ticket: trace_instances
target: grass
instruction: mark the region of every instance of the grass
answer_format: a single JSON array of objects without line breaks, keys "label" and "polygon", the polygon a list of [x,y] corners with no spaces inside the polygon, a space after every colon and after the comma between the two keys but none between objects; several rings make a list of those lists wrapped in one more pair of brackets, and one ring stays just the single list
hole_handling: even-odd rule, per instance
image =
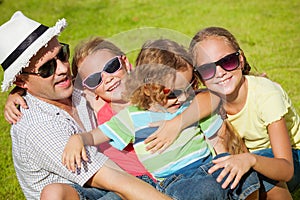
[{"label": "grass", "polygon": [[[230,0],[219,1],[215,0],[206,1],[200,0],[191,1],[187,0],[128,0],[124,1],[110,0],[88,0],[84,1],[76,0],[0,0],[0,24],[5,23],[16,10],[22,10],[24,14],[51,27],[57,20],[63,17],[67,19],[69,26],[60,36],[60,41],[68,42],[72,48],[81,40],[93,35],[97,35],[109,38],[123,48],[129,55],[130,60],[134,61],[138,49],[143,41],[147,38],[163,36],[182,41],[186,45],[191,37],[200,29],[207,26],[222,26],[230,30],[238,39],[251,65],[260,72],[266,72],[271,79],[281,84],[291,98],[299,114],[300,112],[300,94],[299,90],[300,80],[300,28],[299,24],[300,20],[300,2],[296,0],[280,1],[267,0],[263,1],[259,0],[246,1]],[[0,181],[0,199],[24,199],[14,171],[11,155],[11,142],[9,132],[10,126],[4,119],[2,111],[0,113],[0,147],[0,164],[1,168]],[[3,112],[6,98],[8,93],[0,93],[0,106]],[[294,199],[300,199],[300,191],[294,195]],[[3,76],[3,70],[0,70],[1,81]]]}]

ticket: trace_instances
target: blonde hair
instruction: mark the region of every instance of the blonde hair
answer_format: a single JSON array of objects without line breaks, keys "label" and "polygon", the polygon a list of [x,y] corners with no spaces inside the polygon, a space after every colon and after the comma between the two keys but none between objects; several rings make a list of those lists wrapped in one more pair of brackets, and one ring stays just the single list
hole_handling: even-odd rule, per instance
[{"label": "blonde hair", "polygon": [[222,142],[224,146],[229,153],[233,155],[236,154],[248,152],[247,148],[243,140],[240,136],[238,132],[234,127],[230,121],[229,121],[225,110],[222,105],[220,105],[218,111],[222,119],[225,127],[225,129],[219,136],[222,140]]},{"label": "blonde hair", "polygon": [[124,55],[125,55],[117,46],[110,42],[100,37],[92,37],[82,41],[76,46],[74,50],[74,54],[72,62],[72,73],[74,77],[77,76],[78,72],[78,64],[85,58],[89,55],[99,50],[106,50],[117,56]]},{"label": "blonde hair", "polygon": [[[174,41],[167,39],[158,39],[156,40],[150,40],[144,43],[137,57],[136,62],[136,66],[147,64],[161,64],[173,68],[178,71],[185,71],[189,69],[193,70],[192,59],[190,54],[187,49],[183,46]],[[197,75],[193,74],[193,80],[194,78],[193,87],[194,89],[198,89],[199,83],[200,83],[200,79]]]},{"label": "blonde hair", "polygon": [[123,92],[124,97],[131,101],[131,104],[136,106],[142,109],[146,110],[150,108],[150,106],[157,103],[162,106],[166,104],[167,100],[167,94],[163,91],[170,80],[173,85],[175,80],[176,74],[176,70],[163,65],[157,64],[144,64],[146,65],[141,65],[137,67],[126,77],[125,82],[125,86],[126,88],[124,94]]}]

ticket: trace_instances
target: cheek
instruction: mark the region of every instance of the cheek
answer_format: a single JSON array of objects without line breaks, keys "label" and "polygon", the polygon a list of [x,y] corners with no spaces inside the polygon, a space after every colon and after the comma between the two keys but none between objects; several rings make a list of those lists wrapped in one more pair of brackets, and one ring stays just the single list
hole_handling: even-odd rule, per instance
[{"label": "cheek", "polygon": [[202,84],[208,88],[211,86],[213,82],[212,79],[208,79],[210,80],[202,81],[200,82],[204,83]]},{"label": "cheek", "polygon": [[105,92],[102,86],[103,86],[103,83],[101,83],[94,91],[95,94],[101,97],[104,96]]},{"label": "cheek", "polygon": [[118,71],[113,74],[115,77],[118,77],[122,79],[125,75],[127,75],[126,71],[123,69],[122,69]]}]

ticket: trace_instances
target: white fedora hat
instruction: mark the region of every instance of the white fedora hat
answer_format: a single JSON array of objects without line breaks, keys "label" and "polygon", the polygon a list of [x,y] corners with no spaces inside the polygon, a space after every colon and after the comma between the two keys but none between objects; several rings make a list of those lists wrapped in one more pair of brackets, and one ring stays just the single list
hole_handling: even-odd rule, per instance
[{"label": "white fedora hat", "polygon": [[11,86],[22,69],[29,66],[30,59],[44,46],[55,36],[59,35],[61,31],[65,28],[67,24],[65,19],[58,20],[54,27],[48,27],[25,16],[21,11],[16,11],[13,15],[9,21],[0,26],[0,62],[3,68],[4,72],[4,77],[1,88],[2,88],[2,92],[7,90]]}]

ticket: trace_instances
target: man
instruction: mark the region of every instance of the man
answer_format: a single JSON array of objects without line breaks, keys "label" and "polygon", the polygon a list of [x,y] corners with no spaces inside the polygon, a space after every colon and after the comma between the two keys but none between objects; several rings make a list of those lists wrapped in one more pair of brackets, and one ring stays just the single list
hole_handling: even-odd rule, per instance
[{"label": "man", "polygon": [[[2,91],[6,91],[13,83],[26,90],[25,99],[29,109],[22,109],[23,116],[19,122],[12,126],[11,130],[13,159],[17,176],[22,189],[27,199],[39,199],[42,189],[50,183],[66,183],[65,190],[57,191],[60,199],[68,199],[91,198],[89,190],[80,186],[86,185],[113,191],[119,194],[122,198],[131,199],[170,199],[157,191],[146,183],[124,172],[116,165],[93,147],[86,147],[90,159],[78,173],[73,173],[67,170],[61,163],[61,156],[65,145],[71,135],[80,132],[84,131],[83,125],[80,121],[77,112],[72,106],[72,100],[73,84],[71,79],[68,48],[67,44],[60,44],[56,37],[66,26],[65,19],[59,20],[54,27],[48,27],[28,18],[19,11],[13,15],[11,19],[0,27],[0,61],[4,71],[4,79],[2,85]],[[92,190],[100,195],[105,194],[105,190],[96,189]]]}]

